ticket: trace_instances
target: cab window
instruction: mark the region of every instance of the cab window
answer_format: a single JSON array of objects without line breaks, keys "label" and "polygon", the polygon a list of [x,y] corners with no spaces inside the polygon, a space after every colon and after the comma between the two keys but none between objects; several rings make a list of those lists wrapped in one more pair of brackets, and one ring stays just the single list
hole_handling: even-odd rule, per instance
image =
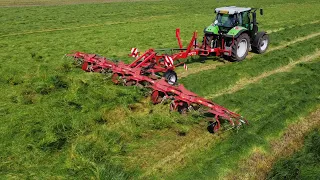
[{"label": "cab window", "polygon": [[250,23],[250,18],[249,17],[250,13],[248,12],[243,12],[241,13],[242,19],[242,24],[243,26],[248,28],[248,27]]}]

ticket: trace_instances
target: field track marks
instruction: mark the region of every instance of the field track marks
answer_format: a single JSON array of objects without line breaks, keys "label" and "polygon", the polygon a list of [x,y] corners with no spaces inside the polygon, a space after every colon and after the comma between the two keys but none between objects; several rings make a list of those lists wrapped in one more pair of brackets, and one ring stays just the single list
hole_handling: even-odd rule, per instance
[{"label": "field track marks", "polygon": [[[174,153],[167,156],[162,159],[149,168],[142,176],[143,177],[147,176],[160,170],[163,172],[167,172],[171,171],[177,167],[181,166],[186,162],[184,162],[188,155],[201,150],[205,149],[205,147],[210,147],[214,143],[213,139],[216,138],[211,136],[206,133],[202,133],[204,134],[199,134],[192,139],[192,141],[186,141],[186,144],[179,147],[174,152]],[[233,93],[247,85],[254,83],[262,79],[274,74],[282,72],[288,71],[296,65],[296,64],[310,61],[320,56],[320,49],[311,55],[305,56],[296,61],[284,66],[269,72],[267,72],[255,78],[250,80],[245,80],[248,82],[243,82],[243,81],[229,90],[225,90],[222,92],[230,91],[234,91],[229,93]],[[215,139],[218,141],[228,135],[224,134],[220,135],[219,139]],[[222,96],[222,93],[218,94]],[[215,98],[218,95],[214,95]],[[244,83],[245,85],[240,84]]]},{"label": "field track marks", "polygon": [[105,3],[124,2],[130,2],[149,1],[160,1],[158,0],[69,0],[71,1],[65,0],[58,0],[54,1],[46,0],[34,0],[32,1],[20,0],[20,2],[15,2],[17,1],[11,2],[10,1],[10,0],[3,0],[3,2],[0,2],[0,8],[3,7],[7,8],[10,7],[29,7],[48,6],[60,6],[67,5],[86,4],[101,4]]},{"label": "field track marks", "polygon": [[310,55],[306,56],[303,57],[296,61],[292,62],[285,66],[283,66],[281,67],[268,72],[266,72],[256,77],[255,77],[248,79],[247,78],[241,79],[233,86],[229,88],[224,89],[217,93],[212,95],[207,96],[205,97],[210,99],[226,94],[231,94],[236,92],[251,84],[256,83],[261,80],[274,74],[288,71],[293,68],[296,64],[310,61],[316,58],[320,57],[320,50],[317,50],[316,52]]},{"label": "field track marks", "polygon": [[222,62],[224,63],[218,62],[214,62],[213,64],[207,65],[204,63],[201,67],[193,68],[192,67],[187,70],[189,71],[184,71],[179,74],[179,78],[183,78],[188,76],[192,74],[196,74],[202,71],[210,70],[214,69],[219,66],[222,66],[226,64],[230,64],[232,62],[226,61]]},{"label": "field track marks", "polygon": [[[282,27],[278,29],[270,30],[265,31],[269,33],[269,34],[272,33],[284,30],[287,28],[293,28],[298,25],[291,25],[293,26],[283,27]],[[319,20],[315,20],[317,21],[314,21],[307,23],[300,24],[300,26],[311,25],[312,24],[316,24],[320,22]]]},{"label": "field track marks", "polygon": [[315,128],[320,127],[320,108],[318,105],[318,109],[312,113],[308,117],[300,118],[297,122],[290,124],[284,132],[280,139],[275,139],[270,142],[271,147],[271,151],[269,153],[265,153],[259,149],[253,150],[249,157],[245,157],[242,161],[239,162],[239,169],[235,171],[234,170],[223,179],[238,179],[238,177],[243,177],[240,179],[265,179],[267,173],[271,170],[272,166],[279,158],[283,157],[287,157],[291,155],[302,147],[303,145],[305,135],[306,135]]},{"label": "field track marks", "polygon": [[[290,41],[286,43],[284,43],[278,46],[270,48],[267,52],[271,52],[277,50],[282,49],[290,45],[300,42],[316,37],[320,35],[320,32],[316,32],[318,33],[313,33],[303,37],[298,38],[294,40]],[[254,56],[258,54],[251,54],[247,56],[247,59],[251,59]]]},{"label": "field track marks", "polygon": [[[32,34],[49,32],[62,31],[68,30],[72,30],[84,28],[98,27],[110,25],[124,24],[129,22],[124,21],[120,21],[118,22],[109,22],[101,24],[93,24],[78,26],[62,28],[57,28],[40,30],[24,32],[16,33],[1,35],[0,36],[1,37],[6,37],[15,36]],[[150,16],[150,17],[138,20],[131,20],[130,23],[144,22],[149,21],[153,19],[164,18],[171,16],[169,15],[165,15],[161,16]]]},{"label": "field track marks", "polygon": [[[223,64],[217,62],[213,64],[197,68],[197,69],[192,68],[192,67],[187,71],[185,71],[179,74],[180,79],[181,78],[186,77],[192,74],[196,74],[202,71],[211,70],[215,69],[216,67],[225,65],[226,64],[231,64],[231,62],[225,60]],[[271,48],[266,52],[268,53],[277,50],[282,49],[290,45],[300,42],[316,37],[320,35],[320,32],[316,32],[318,33],[313,33],[308,35],[308,36],[301,37],[296,39],[292,41],[286,42],[281,43],[281,45]],[[257,54],[249,54],[247,57],[247,59],[251,59],[252,57],[256,55]]]},{"label": "field track marks", "polygon": [[226,138],[228,133],[224,133],[218,136],[215,134],[214,136],[206,131],[203,131],[203,127],[197,134],[191,135],[189,139],[185,141],[184,140],[184,144],[178,147],[176,147],[175,151],[169,151],[172,152],[170,155],[163,158],[154,164],[147,168],[146,172],[139,177],[139,179],[143,179],[148,176],[154,173],[161,172],[171,172],[178,167],[182,166],[186,163],[188,155],[193,153],[197,151],[202,151],[210,147],[213,143],[217,143]]},{"label": "field track marks", "polygon": [[24,35],[40,33],[51,32],[59,31],[70,30],[85,28],[92,27],[98,27],[106,25],[112,25],[124,23],[125,22],[116,22],[112,23],[98,24],[86,25],[74,27],[60,28],[48,29],[33,31],[17,33],[2,35],[0,37],[4,37],[15,36]]}]

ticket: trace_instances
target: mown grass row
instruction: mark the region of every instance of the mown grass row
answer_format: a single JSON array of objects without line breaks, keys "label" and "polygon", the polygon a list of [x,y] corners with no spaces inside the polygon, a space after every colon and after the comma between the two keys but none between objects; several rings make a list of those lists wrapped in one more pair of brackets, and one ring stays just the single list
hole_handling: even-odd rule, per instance
[{"label": "mown grass row", "polygon": [[304,148],[295,154],[291,157],[287,158],[282,158],[276,163],[271,171],[268,175],[268,179],[282,179],[286,178],[291,179],[317,179],[320,175],[320,170],[318,165],[320,164],[320,148],[319,150],[320,144],[320,133],[319,129],[316,129],[310,133],[305,137]]},{"label": "mown grass row", "polygon": [[226,106],[232,109],[237,109],[242,114],[246,114],[251,123],[248,127],[232,133],[229,138],[224,140],[213,146],[208,150],[195,154],[189,161],[188,165],[169,176],[155,175],[157,177],[163,177],[173,179],[183,179],[213,177],[218,178],[223,176],[237,166],[237,162],[241,159],[249,155],[251,148],[259,147],[268,152],[268,141],[279,136],[284,128],[290,123],[294,123],[296,119],[309,113],[320,103],[319,94],[320,87],[316,80],[320,77],[318,73],[320,66],[320,62],[318,58],[317,60],[310,63],[306,63],[300,64],[290,72],[276,74],[233,94],[219,97],[214,100],[222,102]]},{"label": "mown grass row", "polygon": [[302,143],[305,141],[305,137],[309,134],[315,129],[320,127],[320,121],[318,121],[320,114],[319,104],[311,113],[306,116],[298,118],[295,122],[287,125],[281,134],[279,138],[272,139],[269,143],[269,147],[267,152],[263,149],[258,147],[252,148],[248,157],[244,156],[238,164],[237,168],[224,177],[226,179],[234,179],[238,177],[242,177],[245,179],[251,178],[254,179],[266,179],[267,175],[271,171],[272,167],[279,159],[291,157],[294,153],[302,149],[304,144]]}]

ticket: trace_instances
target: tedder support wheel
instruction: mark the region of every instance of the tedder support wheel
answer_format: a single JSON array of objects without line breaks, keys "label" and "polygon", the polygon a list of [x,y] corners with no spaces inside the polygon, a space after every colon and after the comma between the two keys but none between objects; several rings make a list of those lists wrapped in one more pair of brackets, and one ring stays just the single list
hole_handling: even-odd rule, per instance
[{"label": "tedder support wheel", "polygon": [[184,102],[183,104],[178,106],[177,108],[179,113],[182,114],[186,114],[188,110],[188,104]]},{"label": "tedder support wheel", "polygon": [[207,128],[208,132],[213,133],[214,133],[219,129],[217,128],[218,126],[217,127],[218,123],[216,122],[209,122],[209,124]]},{"label": "tedder support wheel", "polygon": [[232,47],[231,59],[235,61],[242,61],[247,55],[249,50],[250,44],[250,39],[247,33],[243,33],[236,39],[235,40],[234,45]]},{"label": "tedder support wheel", "polygon": [[168,83],[168,84],[173,85],[177,83],[177,79],[178,79],[176,72],[173,71],[173,70],[169,70],[165,72],[163,76],[164,78],[165,76],[165,78]]},{"label": "tedder support wheel", "polygon": [[252,50],[256,53],[261,54],[265,52],[266,52],[267,49],[269,44],[269,38],[268,34],[264,34],[263,36],[258,39],[258,42],[256,46],[252,46]]},{"label": "tedder support wheel", "polygon": [[181,114],[186,114],[188,111],[188,104],[186,102],[182,102],[182,104],[180,104],[178,101],[177,103],[179,103],[179,104],[176,104],[176,101],[175,103],[173,100],[170,105],[170,111],[174,111],[176,110]]}]

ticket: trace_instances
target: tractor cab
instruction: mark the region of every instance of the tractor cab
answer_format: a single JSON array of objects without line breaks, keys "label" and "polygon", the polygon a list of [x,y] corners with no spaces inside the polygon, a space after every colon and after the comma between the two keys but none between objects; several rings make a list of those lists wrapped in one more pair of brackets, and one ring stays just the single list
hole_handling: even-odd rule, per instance
[{"label": "tractor cab", "polygon": [[[256,14],[257,8],[256,8],[230,6],[228,7],[215,8],[216,17],[211,25],[205,28],[204,31],[203,48],[209,52],[213,51],[216,55],[218,54],[222,54],[227,56],[231,56],[231,60],[239,61],[243,60],[247,55],[249,50],[252,50],[258,53],[262,53],[265,52],[268,46],[268,35],[264,32],[258,32],[258,28],[256,18]],[[260,9],[260,14],[263,15],[263,11],[264,10]],[[218,49],[211,50],[216,47]]]},{"label": "tractor cab", "polygon": [[220,30],[225,31],[232,28],[237,26],[241,26],[249,29],[250,19],[250,14],[251,8],[228,7],[222,7],[224,8],[219,8],[215,9],[215,11],[217,14],[214,24],[218,26]]}]

